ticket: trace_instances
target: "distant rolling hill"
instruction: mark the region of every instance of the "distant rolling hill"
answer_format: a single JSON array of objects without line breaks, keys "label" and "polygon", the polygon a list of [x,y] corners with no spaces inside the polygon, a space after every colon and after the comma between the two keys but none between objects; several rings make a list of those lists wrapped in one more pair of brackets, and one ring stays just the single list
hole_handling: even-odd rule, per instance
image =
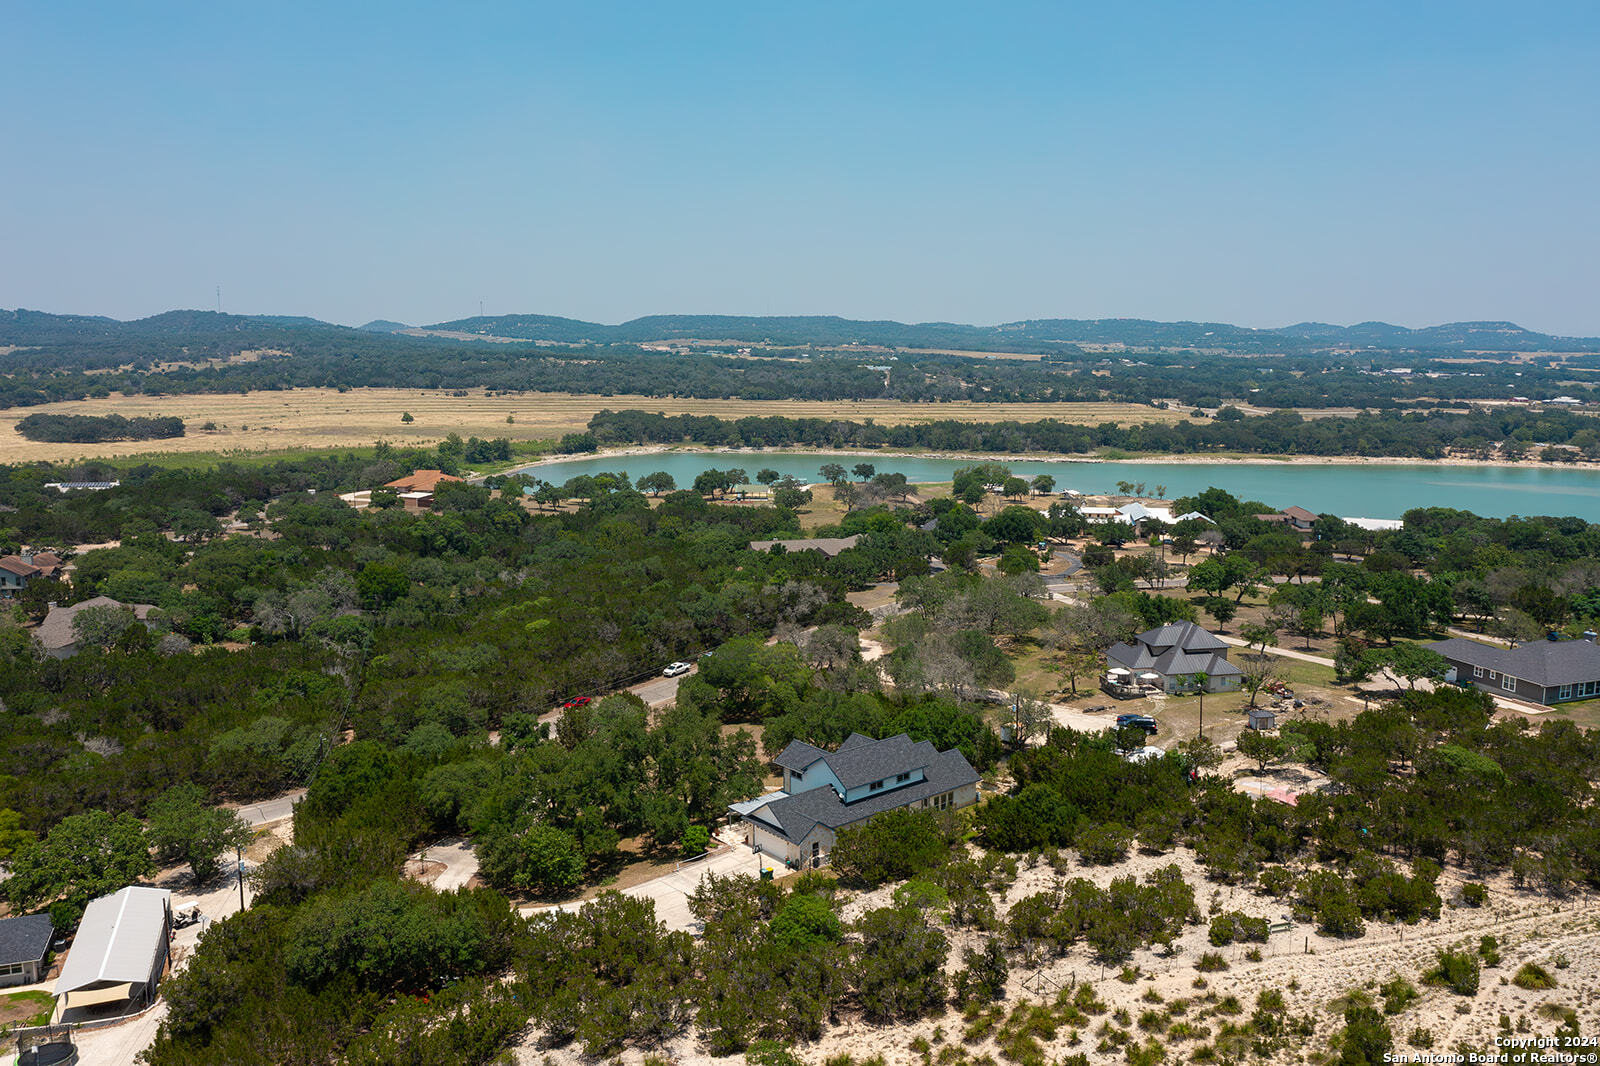
[{"label": "distant rolling hill", "polygon": [[832,346],[858,344],[892,347],[939,347],[1000,350],[1088,344],[1120,344],[1135,348],[1180,347],[1237,349],[1246,351],[1303,350],[1322,348],[1449,349],[1508,351],[1600,351],[1600,338],[1562,338],[1535,332],[1508,322],[1465,322],[1415,329],[1374,322],[1345,327],[1311,322],[1277,329],[1256,329],[1223,323],[1174,322],[1134,319],[1040,319],[991,326],[851,320],[833,316],[776,316],[661,315],[638,318],[614,326],[542,315],[510,315],[468,318],[421,327],[430,331],[571,343],[640,343],[696,339],[756,343]]},{"label": "distant rolling hill", "polygon": [[1413,329],[1377,322],[1343,326],[1309,322],[1276,329],[1257,329],[1222,323],[1128,319],[1034,319],[989,326],[936,322],[909,324],[886,320],[863,321],[831,316],[654,315],[610,325],[546,315],[479,316],[411,329],[395,321],[377,320],[356,328],[295,316],[239,316],[209,311],[177,310],[130,322],[95,316],[57,315],[20,309],[0,312],[0,344],[16,346],[204,342],[223,343],[230,337],[255,344],[291,345],[295,339],[336,344],[341,337],[419,344],[421,333],[580,345],[636,344],[697,340],[773,345],[835,347],[854,344],[884,347],[1046,352],[1084,345],[1121,345],[1137,349],[1168,348],[1224,349],[1243,353],[1302,352],[1345,348],[1430,351],[1482,350],[1512,352],[1555,351],[1600,352],[1600,338],[1559,337],[1531,331],[1509,322],[1463,322]]}]

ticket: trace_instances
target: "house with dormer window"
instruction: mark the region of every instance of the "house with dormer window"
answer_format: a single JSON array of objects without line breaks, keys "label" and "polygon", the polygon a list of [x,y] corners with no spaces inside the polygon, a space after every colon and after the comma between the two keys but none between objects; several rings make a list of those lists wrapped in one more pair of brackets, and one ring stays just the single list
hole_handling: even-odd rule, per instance
[{"label": "house with dormer window", "polygon": [[793,741],[772,761],[783,772],[783,789],[729,807],[744,823],[747,842],[759,853],[771,856],[793,868],[821,866],[832,849],[838,831],[892,809],[952,809],[976,803],[978,775],[958,749],[939,753],[928,741],[914,742],[904,734],[880,740],[853,733],[834,753],[799,740]]}]

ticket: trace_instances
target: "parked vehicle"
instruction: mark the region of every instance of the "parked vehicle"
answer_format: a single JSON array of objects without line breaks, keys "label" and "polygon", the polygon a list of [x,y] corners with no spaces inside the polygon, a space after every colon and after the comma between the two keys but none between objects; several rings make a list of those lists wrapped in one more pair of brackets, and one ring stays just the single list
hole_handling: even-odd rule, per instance
[{"label": "parked vehicle", "polygon": [[1141,729],[1148,735],[1155,735],[1159,729],[1155,720],[1147,715],[1129,713],[1117,715],[1116,724],[1118,729],[1128,727]]},{"label": "parked vehicle", "polygon": [[662,672],[664,677],[675,677],[689,672],[692,668],[690,664],[682,661],[675,661],[667,666]]},{"label": "parked vehicle", "polygon": [[562,704],[562,709],[571,709],[583,707],[589,705],[592,701],[591,697],[585,696],[579,696],[568,700]]}]

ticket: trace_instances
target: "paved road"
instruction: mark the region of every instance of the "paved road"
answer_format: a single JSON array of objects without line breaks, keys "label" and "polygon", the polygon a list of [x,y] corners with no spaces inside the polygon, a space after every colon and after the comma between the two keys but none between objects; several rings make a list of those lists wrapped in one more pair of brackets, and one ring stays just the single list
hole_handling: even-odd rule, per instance
[{"label": "paved road", "polygon": [[1051,565],[1045,569],[1041,571],[1041,575],[1047,582],[1063,579],[1076,573],[1083,567],[1081,556],[1059,549],[1055,549],[1052,556]]},{"label": "paved road", "polygon": [[305,796],[307,789],[297,789],[274,798],[243,806],[237,809],[239,816],[254,828],[292,817],[294,804]]},{"label": "paved road", "polygon": [[697,665],[687,674],[672,678],[660,677],[632,686],[627,690],[641,697],[651,707],[661,706],[675,701],[680,681],[685,677],[691,676],[699,670]]},{"label": "paved road", "polygon": [[[1335,664],[1333,659],[1319,656],[1304,652],[1272,646],[1268,646],[1265,650],[1269,654],[1285,657],[1333,668]],[[1243,639],[1218,634],[1218,639],[1234,647],[1253,647]]]}]

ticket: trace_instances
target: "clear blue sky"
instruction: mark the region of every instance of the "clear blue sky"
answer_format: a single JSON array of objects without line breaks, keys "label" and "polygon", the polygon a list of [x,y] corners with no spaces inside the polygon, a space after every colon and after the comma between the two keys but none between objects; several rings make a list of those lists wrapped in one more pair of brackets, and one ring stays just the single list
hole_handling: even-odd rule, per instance
[{"label": "clear blue sky", "polygon": [[0,306],[130,317],[216,302],[231,312],[302,314],[353,324],[381,316],[419,324],[485,312],[542,312],[612,322],[650,313],[814,314],[992,323],[1032,317],[1203,318],[1258,326],[1379,319],[1411,325],[1502,317],[1542,331],[1600,336],[1600,4],[1578,3],[861,3],[205,3],[0,3]]}]

